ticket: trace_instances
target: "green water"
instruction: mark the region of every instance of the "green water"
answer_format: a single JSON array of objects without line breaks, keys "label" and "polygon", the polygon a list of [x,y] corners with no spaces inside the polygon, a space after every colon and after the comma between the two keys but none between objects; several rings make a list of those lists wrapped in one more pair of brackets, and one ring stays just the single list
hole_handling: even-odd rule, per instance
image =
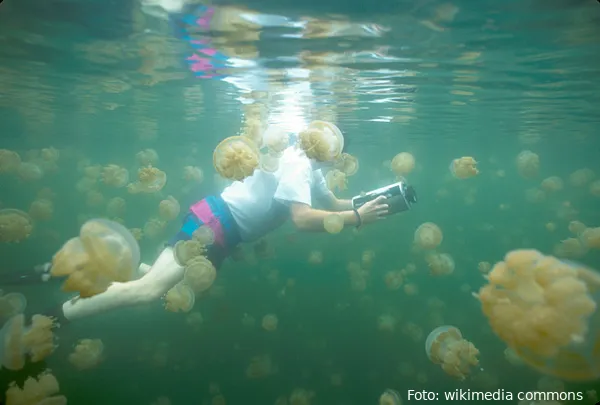
[{"label": "green water", "polygon": [[[442,392],[453,389],[535,391],[542,375],[524,366],[514,367],[504,359],[505,345],[494,335],[472,294],[485,283],[477,268],[480,261],[497,262],[511,249],[534,248],[550,255],[562,240],[572,237],[568,222],[578,220],[590,227],[600,227],[599,197],[592,194],[589,183],[576,188],[568,178],[579,168],[599,173],[600,5],[594,1],[457,1],[451,4],[434,1],[332,2],[278,2],[263,0],[239,4],[257,12],[276,14],[295,20],[347,18],[351,23],[378,24],[388,29],[380,37],[292,38],[290,29],[264,28],[258,40],[233,42],[240,47],[254,47],[256,67],[227,70],[229,77],[251,77],[257,99],[281,122],[295,122],[299,112],[286,110],[287,104],[297,102],[305,120],[334,116],[361,168],[338,196],[343,199],[394,181],[388,162],[400,151],[414,154],[417,167],[407,177],[419,193],[419,202],[411,212],[387,219],[356,234],[348,229],[338,235],[297,233],[290,223],[265,238],[274,255],[268,258],[255,257],[252,245],[244,246],[246,261],[225,263],[209,296],[197,300],[193,311],[202,313],[204,322],[196,329],[186,323],[186,315],[165,312],[163,303],[117,311],[73,323],[58,330],[58,349],[43,363],[29,364],[21,372],[0,371],[0,393],[13,380],[19,381],[50,367],[70,404],[151,404],[163,395],[174,404],[211,404],[210,382],[218,384],[227,404],[272,404],[298,387],[314,392],[313,405],[374,405],[385,388],[397,389],[406,403],[408,389]],[[38,180],[26,181],[13,174],[0,175],[0,207],[27,211],[44,187],[53,190],[54,213],[48,221],[36,221],[32,236],[19,244],[0,244],[0,273],[13,274],[48,260],[87,218],[106,216],[106,202],[115,196],[125,198],[128,211],[121,217],[128,228],[143,228],[148,219],[157,215],[158,202],[172,194],[184,209],[204,196],[217,193],[224,187],[212,164],[212,152],[220,140],[238,134],[244,123],[240,89],[220,79],[195,79],[183,60],[189,48],[175,37],[167,21],[144,14],[137,3],[85,1],[43,2],[5,0],[0,6],[0,148],[18,152],[23,161],[38,159],[40,149],[54,147],[61,153],[55,167]],[[101,193],[105,200],[93,207],[86,191],[77,190],[84,166],[117,164],[136,176],[136,153],[149,148],[159,153],[158,167],[168,174],[167,184],[159,196],[136,195],[98,183],[92,189]],[[480,350],[480,365],[465,382],[455,381],[427,359],[424,347],[428,333],[441,324],[455,325]],[[435,222],[445,234],[439,251],[452,255],[456,266],[452,275],[432,277],[422,254],[411,250],[415,229],[424,222]],[[44,285],[0,288],[23,293],[28,299],[27,316],[69,299],[56,282]],[[66,360],[76,341],[85,338],[103,339],[105,360],[93,370],[78,371]],[[369,249],[376,253],[365,291],[353,291],[346,267]],[[384,274],[413,263],[417,270],[403,281],[419,287],[416,296],[386,289]],[[158,236],[140,240],[143,262],[152,262],[165,240],[178,230],[179,220],[171,221]],[[465,180],[454,179],[448,169],[452,159],[472,155],[478,162],[479,176]],[[525,149],[540,155],[540,170],[536,177],[524,180],[517,169],[516,156]],[[565,183],[563,190],[534,203],[526,195],[549,176],[559,176]],[[245,371],[254,356],[269,355],[275,367],[262,379],[248,379]],[[201,167],[205,179],[199,184],[188,185],[181,176],[184,165]],[[591,250],[570,259],[600,270],[600,254]],[[275,313],[280,321],[276,332],[266,332],[260,325],[263,315]],[[311,96],[277,96],[300,83],[311,87]],[[379,331],[378,316],[386,314],[398,319],[393,331]],[[566,383],[565,391],[600,389],[597,383]],[[312,250],[324,253],[321,265],[307,263]],[[289,69],[304,69],[312,79],[292,78]],[[242,324],[244,313],[256,319],[254,327]],[[341,385],[332,384],[332,376],[341,376]],[[307,55],[324,59],[309,64]],[[293,287],[284,288],[288,279],[296,280]]]}]

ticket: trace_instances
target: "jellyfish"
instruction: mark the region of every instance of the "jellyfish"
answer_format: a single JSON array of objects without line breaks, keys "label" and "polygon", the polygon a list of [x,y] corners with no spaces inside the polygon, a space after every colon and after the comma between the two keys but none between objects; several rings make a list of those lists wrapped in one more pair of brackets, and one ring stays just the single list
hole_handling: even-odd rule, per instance
[{"label": "jellyfish", "polygon": [[323,255],[322,251],[316,250],[312,250],[309,254],[308,259],[308,263],[312,265],[319,265],[323,263]]},{"label": "jellyfish", "polygon": [[66,397],[61,395],[55,395],[59,393],[59,386],[58,382],[50,370],[46,370],[35,378],[29,377],[25,381],[21,389],[14,381],[10,384],[6,392],[6,405],[66,405],[67,401]]},{"label": "jellyfish", "polygon": [[213,264],[204,256],[196,256],[186,263],[184,277],[184,282],[192,288],[196,292],[203,292],[209,289],[213,284],[216,278],[216,270]]},{"label": "jellyfish", "polygon": [[374,251],[369,249],[362,252],[361,257],[361,265],[363,269],[367,270],[371,270],[376,256]]},{"label": "jellyfish", "polygon": [[289,135],[287,131],[283,128],[275,125],[270,125],[266,130],[263,135],[263,145],[267,147],[270,155],[279,156],[289,145]]},{"label": "jellyfish", "polygon": [[386,273],[384,277],[384,281],[386,285],[389,290],[397,290],[402,286],[403,280],[403,276],[401,272],[397,270],[393,270]]},{"label": "jellyfish", "polygon": [[541,188],[546,192],[550,193],[554,193],[560,191],[564,188],[564,184],[562,179],[556,176],[552,176],[545,179],[541,182]]},{"label": "jellyfish", "polygon": [[165,309],[171,312],[189,312],[193,307],[195,303],[195,298],[193,290],[187,285],[182,283],[179,283],[169,290],[165,296]]},{"label": "jellyfish", "polygon": [[133,194],[142,193],[157,193],[165,186],[167,179],[166,173],[155,167],[148,166],[138,169],[138,180],[134,183],[129,183],[127,187],[129,193]]},{"label": "jellyfish", "polygon": [[99,207],[105,204],[105,198],[103,194],[99,191],[95,190],[92,189],[86,193],[86,205],[91,208],[94,208]]},{"label": "jellyfish", "polygon": [[540,163],[538,155],[528,150],[526,150],[519,153],[517,157],[517,168],[520,175],[525,178],[529,179],[537,177],[539,170],[539,165]]},{"label": "jellyfish", "polygon": [[181,240],[177,242],[174,246],[173,250],[174,254],[174,258],[179,265],[184,267],[188,265],[191,261],[197,257],[202,257],[206,252],[206,248],[204,244],[196,240],[192,239],[193,240]]},{"label": "jellyfish", "polygon": [[336,162],[334,167],[342,172],[348,177],[352,176],[356,174],[359,168],[359,163],[357,158],[347,153],[342,153],[340,157]]},{"label": "jellyfish", "polygon": [[37,199],[30,204],[29,214],[32,219],[39,221],[47,221],[51,219],[53,215],[54,211],[54,206],[52,201],[45,199]]},{"label": "jellyfish", "polygon": [[129,180],[129,174],[128,170],[115,164],[111,164],[104,167],[102,171],[101,178],[102,182],[108,186],[117,188],[121,188],[126,186]]},{"label": "jellyfish", "polygon": [[515,250],[506,254],[503,261],[497,263],[487,277],[488,284],[483,286],[476,297],[481,302],[482,310],[496,335],[502,340],[526,363],[539,371],[565,380],[586,381],[600,378],[600,353],[597,349],[600,341],[600,320],[597,309],[600,289],[600,275],[576,263],[562,261],[552,256],[546,256],[535,250]]},{"label": "jellyfish", "polygon": [[13,371],[20,370],[25,366],[26,354],[32,363],[41,361],[50,355],[55,350],[54,337],[52,330],[55,324],[53,319],[42,315],[33,315],[29,327],[25,327],[25,316],[22,314],[17,314],[8,320],[0,331],[0,363],[6,368]]},{"label": "jellyfish", "polygon": [[521,358],[516,354],[514,350],[508,347],[504,351],[504,356],[508,363],[509,363],[514,366],[521,366],[524,364]]},{"label": "jellyfish", "polygon": [[581,258],[586,254],[588,250],[586,246],[581,239],[577,238],[567,238],[554,246],[553,252],[557,257],[566,258]]},{"label": "jellyfish", "polygon": [[242,134],[241,135],[247,138],[252,142],[260,149],[263,145],[263,123],[259,119],[251,118],[247,118],[244,126],[242,130]]},{"label": "jellyfish", "polygon": [[246,369],[246,374],[247,378],[252,379],[258,379],[265,378],[277,372],[277,366],[273,362],[271,356],[267,354],[261,355],[252,357],[249,364]]},{"label": "jellyfish", "polygon": [[144,225],[143,229],[143,233],[149,238],[156,238],[160,236],[163,232],[167,226],[167,222],[159,218],[153,217],[148,219]]},{"label": "jellyfish", "polygon": [[431,253],[426,255],[425,259],[429,267],[431,275],[438,276],[452,274],[454,270],[455,266],[454,260],[450,255],[445,253],[441,254]]},{"label": "jellyfish", "polygon": [[441,229],[435,224],[430,222],[426,222],[419,226],[415,232],[414,236],[414,240],[417,246],[422,249],[429,250],[437,248],[441,243],[443,239],[443,235]]},{"label": "jellyfish", "polygon": [[180,212],[180,205],[178,201],[172,196],[168,196],[165,200],[162,200],[159,204],[159,214],[162,219],[166,221],[170,221],[175,220],[178,216]]},{"label": "jellyfish", "polygon": [[449,375],[454,377],[460,380],[464,380],[470,373],[470,368],[478,366],[479,362],[477,357],[479,352],[472,343],[464,339],[459,329],[453,326],[447,325],[436,327],[429,335],[426,340],[425,347],[428,358],[435,364],[440,364],[443,371]]},{"label": "jellyfish", "polygon": [[124,217],[126,210],[126,202],[123,198],[119,197],[112,197],[108,202],[106,208],[106,212],[108,216],[113,217]]},{"label": "jellyfish", "polygon": [[18,153],[13,151],[4,149],[0,149],[0,174],[10,174],[18,171],[21,164],[21,159]]},{"label": "jellyfish", "polygon": [[262,327],[267,331],[272,332],[276,330],[278,326],[278,319],[276,315],[274,314],[268,314],[263,317],[262,322]]},{"label": "jellyfish", "polygon": [[478,263],[478,270],[483,274],[488,274],[492,267],[490,262],[484,261],[483,261]]},{"label": "jellyfish", "polygon": [[103,360],[102,353],[103,355],[104,345],[100,339],[82,339],[77,342],[73,352],[69,354],[68,358],[69,362],[79,370],[83,370],[90,369],[98,365]]},{"label": "jellyfish", "polygon": [[215,240],[215,236],[213,231],[208,225],[204,224],[195,230],[192,234],[192,239],[204,245],[212,245]]},{"label": "jellyfish", "polygon": [[381,331],[389,332],[393,332],[395,328],[397,321],[397,320],[394,316],[387,314],[382,314],[377,318],[378,329]]},{"label": "jellyfish", "polygon": [[184,181],[194,183],[200,183],[204,180],[204,175],[202,169],[198,167],[194,166],[185,166],[183,169],[183,175],[182,177]]},{"label": "jellyfish", "polygon": [[476,166],[477,163],[474,158],[470,157],[461,157],[452,161],[450,165],[450,170],[453,176],[459,179],[465,179],[476,176],[479,172]]},{"label": "jellyfish", "polygon": [[227,138],[219,143],[215,149],[213,155],[213,164],[217,172],[226,179],[240,181],[247,177],[251,176],[259,166],[259,153],[255,144],[247,138],[240,136],[235,136]]},{"label": "jellyfish", "polygon": [[415,166],[415,159],[413,155],[409,153],[405,152],[401,152],[395,156],[392,160],[390,164],[390,169],[398,176],[405,176],[411,173]]},{"label": "jellyfish", "polygon": [[96,180],[92,178],[88,177],[82,177],[75,185],[76,190],[81,193],[86,193],[90,191],[94,188],[96,184]]},{"label": "jellyfish", "polygon": [[262,171],[269,173],[275,173],[279,168],[279,158],[271,153],[261,153],[259,157],[259,166]]},{"label": "jellyfish", "polygon": [[569,177],[569,182],[571,186],[576,187],[583,187],[595,179],[595,173],[591,169],[585,168],[583,169],[579,169],[572,173]]},{"label": "jellyfish", "polygon": [[342,231],[344,227],[344,219],[340,214],[336,213],[328,214],[324,219],[324,228],[328,233],[332,234],[336,234]]},{"label": "jellyfish", "polygon": [[574,220],[569,222],[568,228],[570,232],[576,235],[578,235],[582,233],[587,227],[585,224],[580,221]]},{"label": "jellyfish", "polygon": [[136,159],[140,167],[152,166],[156,166],[159,160],[158,153],[153,149],[144,149],[136,154]]},{"label": "jellyfish", "polygon": [[323,121],[313,121],[307,128],[298,134],[299,140],[298,140],[300,148],[304,151],[309,158],[321,162],[333,162],[337,160],[341,154],[344,142],[340,131],[334,124]]},{"label": "jellyfish", "polygon": [[113,281],[125,282],[130,280],[138,267],[140,259],[140,251],[136,240],[126,228],[115,222],[103,219],[93,219],[84,223],[80,231],[80,235],[67,241],[54,257],[50,275],[57,277],[68,276],[62,287],[64,291],[77,291],[82,299],[104,292]]},{"label": "jellyfish", "polygon": [[4,323],[4,321],[18,314],[23,313],[27,305],[27,301],[24,295],[19,293],[12,293],[4,294],[0,289],[0,325]]},{"label": "jellyfish", "polygon": [[386,389],[381,395],[379,399],[379,405],[402,405],[402,401],[400,395],[397,391],[389,389]]},{"label": "jellyfish", "polygon": [[27,239],[33,230],[33,225],[32,220],[29,215],[22,211],[14,209],[2,209],[0,212],[0,243],[18,243]]},{"label": "jellyfish", "polygon": [[204,318],[200,312],[193,312],[186,316],[186,324],[194,329],[198,329],[204,322]]},{"label": "jellyfish", "polygon": [[328,171],[325,177],[327,186],[329,190],[334,191],[338,190],[339,191],[343,191],[347,189],[347,181],[345,173],[336,169]]},{"label": "jellyfish", "polygon": [[583,231],[579,236],[580,239],[584,247],[591,248],[600,249],[600,226],[595,228],[588,228]]},{"label": "jellyfish", "polygon": [[589,190],[592,195],[596,197],[600,197],[600,180],[595,180],[597,181],[592,182],[589,187]]}]

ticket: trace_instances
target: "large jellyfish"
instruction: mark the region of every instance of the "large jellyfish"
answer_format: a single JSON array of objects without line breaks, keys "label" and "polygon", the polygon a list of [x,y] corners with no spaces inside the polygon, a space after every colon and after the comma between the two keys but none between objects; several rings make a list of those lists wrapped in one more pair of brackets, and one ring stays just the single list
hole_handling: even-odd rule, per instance
[{"label": "large jellyfish", "polygon": [[445,325],[436,328],[428,335],[425,345],[426,352],[429,358],[433,363],[441,365],[442,370],[451,376],[463,381],[470,373],[470,368],[479,365],[478,357],[479,352],[472,343],[464,339],[459,329],[453,326]]},{"label": "large jellyfish", "polygon": [[25,327],[25,316],[22,314],[18,314],[9,319],[0,331],[0,363],[6,368],[10,370],[21,370],[25,365],[25,358],[27,354],[32,362],[38,362],[46,358],[53,352],[56,347],[54,343],[54,336],[52,330],[55,324],[53,319],[42,315],[33,315],[30,327]]},{"label": "large jellyfish", "polygon": [[30,236],[33,229],[33,224],[29,215],[22,211],[14,209],[2,209],[0,212],[0,243],[18,243],[25,240]]},{"label": "large jellyfish", "polygon": [[6,392],[6,405],[66,405],[67,401],[66,397],[61,395],[55,395],[59,393],[59,384],[55,377],[51,374],[50,370],[46,370],[35,378],[29,376],[23,385],[23,388],[19,388],[13,381]]},{"label": "large jellyfish", "polygon": [[600,378],[600,317],[597,310],[597,304],[600,297],[600,275],[576,263],[563,261],[551,256],[546,256],[535,250],[516,250],[508,253],[502,261],[496,264],[487,277],[488,284],[481,288],[477,297],[481,303],[483,312],[495,333],[526,363],[544,373],[566,380],[584,381]]},{"label": "large jellyfish", "polygon": [[259,154],[257,146],[248,138],[241,136],[236,136],[227,138],[219,143],[215,149],[213,155],[213,164],[218,173],[223,177],[227,179],[240,181],[247,177],[251,176],[259,166]]},{"label": "large jellyfish", "polygon": [[67,279],[63,285],[63,291],[78,291],[81,298],[89,297],[105,291],[111,283],[116,281],[121,282],[129,281],[138,267],[140,258],[139,247],[136,240],[126,228],[115,222],[102,219],[92,219],[83,224],[80,231],[80,235],[67,241],[59,251],[54,255],[51,274],[58,277],[67,276]]},{"label": "large jellyfish", "polygon": [[69,362],[79,370],[84,370],[93,368],[102,361],[102,354],[104,349],[104,345],[100,339],[83,339],[78,341],[73,352],[69,354],[68,358]]}]

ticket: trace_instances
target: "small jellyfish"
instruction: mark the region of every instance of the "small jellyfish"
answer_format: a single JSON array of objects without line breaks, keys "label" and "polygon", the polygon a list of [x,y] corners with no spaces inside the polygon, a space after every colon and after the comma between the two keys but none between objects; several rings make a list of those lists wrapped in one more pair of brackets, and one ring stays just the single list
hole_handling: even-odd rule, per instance
[{"label": "small jellyfish", "polygon": [[180,212],[180,205],[178,201],[172,196],[168,196],[165,200],[162,200],[159,204],[159,214],[162,219],[166,221],[170,221],[175,220],[178,216]]},{"label": "small jellyfish", "polygon": [[266,354],[252,357],[249,364],[246,369],[246,374],[247,378],[252,379],[260,379],[265,378],[277,372],[277,366],[274,364],[270,355]]},{"label": "small jellyfish", "polygon": [[50,370],[46,370],[35,378],[28,376],[21,389],[14,381],[10,384],[6,392],[6,405],[67,405],[67,397],[60,395],[56,395],[60,391],[57,379],[52,375]]},{"label": "small jellyfish", "polygon": [[287,131],[283,128],[275,125],[270,125],[266,130],[263,135],[263,145],[267,147],[270,154],[277,156],[283,152],[289,145],[289,135]]},{"label": "small jellyfish", "polygon": [[470,157],[461,157],[452,161],[450,165],[450,170],[453,176],[459,179],[465,179],[476,176],[479,172],[476,166],[477,163],[474,158]]},{"label": "small jellyfish", "polygon": [[106,290],[111,283],[115,281],[122,282],[129,281],[138,267],[140,259],[140,251],[136,240],[126,228],[115,222],[102,219],[92,219],[82,225],[79,237],[73,238],[66,242],[53,258],[53,264],[51,270],[51,275],[57,277],[68,276],[63,286],[63,291],[78,291],[81,298],[85,298],[98,294]]},{"label": "small jellyfish", "polygon": [[182,177],[184,181],[192,183],[197,183],[197,184],[202,182],[204,178],[204,175],[202,169],[198,167],[194,166],[185,166],[183,169],[183,173]]},{"label": "small jellyfish", "polygon": [[600,180],[595,180],[597,181],[592,182],[589,187],[590,194],[591,194],[596,197],[600,197]]},{"label": "small jellyfish", "polygon": [[195,296],[193,291],[187,284],[179,283],[169,290],[165,296],[165,309],[171,312],[189,312],[193,308],[195,301]]},{"label": "small jellyfish", "polygon": [[325,177],[327,186],[329,190],[334,191],[343,191],[347,189],[347,179],[345,173],[336,169],[328,171]]},{"label": "small jellyfish", "polygon": [[378,328],[380,331],[389,332],[393,332],[397,323],[397,319],[393,316],[388,314],[383,314],[378,317],[377,322]]},{"label": "small jellyfish", "polygon": [[13,151],[4,149],[0,149],[0,174],[9,174],[17,172],[21,164],[21,159],[18,153]]},{"label": "small jellyfish", "polygon": [[576,187],[584,187],[594,179],[596,175],[591,169],[585,168],[583,169],[579,169],[572,173],[569,177],[569,182],[571,186]]},{"label": "small jellyfish", "polygon": [[259,166],[259,153],[255,144],[247,138],[240,136],[236,136],[227,138],[217,145],[213,154],[213,164],[218,173],[226,179],[240,181],[252,175]]},{"label": "small jellyfish", "polygon": [[517,168],[519,173],[523,178],[530,179],[537,177],[539,170],[540,160],[538,155],[528,150],[523,150],[517,157]]},{"label": "small jellyfish", "polygon": [[343,147],[343,138],[338,128],[333,124],[323,121],[313,121],[310,126],[298,134],[299,147],[305,152],[308,158],[321,162],[333,162],[337,160],[341,154]]},{"label": "small jellyfish", "polygon": [[563,181],[560,177],[556,176],[552,176],[545,179],[541,182],[541,189],[549,193],[553,193],[561,191],[564,187],[564,185]]},{"label": "small jellyfish", "polygon": [[441,229],[435,224],[430,222],[426,222],[419,226],[415,232],[414,236],[414,240],[417,246],[422,249],[429,250],[437,248],[441,243],[443,239],[443,235]]},{"label": "small jellyfish", "polygon": [[278,326],[278,319],[276,315],[274,314],[268,314],[263,317],[262,322],[262,327],[267,331],[272,332],[276,330]]},{"label": "small jellyfish", "polygon": [[426,340],[425,347],[428,358],[435,364],[440,364],[443,371],[452,376],[460,380],[464,380],[470,373],[471,367],[476,367],[479,363],[478,358],[479,352],[472,343],[464,339],[459,329],[453,326],[445,325],[436,328],[429,334]]},{"label": "small jellyfish", "polygon": [[397,270],[393,270],[386,273],[384,277],[384,281],[386,285],[386,287],[390,290],[397,290],[402,286],[403,280],[403,276],[401,272]]},{"label": "small jellyfish", "polygon": [[415,166],[415,159],[413,155],[409,153],[405,152],[401,152],[395,156],[392,160],[390,164],[390,169],[398,176],[405,176],[411,173]]},{"label": "small jellyfish", "polygon": [[522,359],[516,354],[514,350],[510,348],[506,348],[504,351],[504,356],[508,363],[509,362],[511,365],[516,366],[521,366],[524,364]]},{"label": "small jellyfish", "polygon": [[357,158],[347,153],[342,153],[340,157],[336,162],[334,167],[342,172],[348,177],[352,176],[356,174],[359,168],[359,163]]},{"label": "small jellyfish", "polygon": [[27,305],[27,301],[24,295],[19,293],[9,293],[4,295],[0,289],[0,325],[4,324],[4,321],[18,314],[23,313]]},{"label": "small jellyfish", "polygon": [[113,164],[105,166],[102,170],[101,179],[103,183],[110,187],[121,188],[126,186],[129,180],[129,174],[128,170],[124,168]]},{"label": "small jellyfish", "polygon": [[45,199],[37,199],[30,204],[29,214],[31,218],[37,221],[47,221],[51,219],[53,215],[54,211],[54,205],[52,201]]},{"label": "small jellyfish", "polygon": [[579,236],[579,238],[584,247],[589,248],[600,249],[600,226],[595,228],[588,228],[583,231]]},{"label": "small jellyfish", "polygon": [[192,239],[204,245],[208,246],[213,244],[215,240],[215,236],[213,231],[208,225],[204,224],[197,229],[192,233]]},{"label": "small jellyfish", "polygon": [[153,149],[144,149],[136,154],[136,159],[140,167],[153,166],[157,166],[159,159],[158,153]]},{"label": "small jellyfish", "polygon": [[2,209],[0,212],[0,243],[18,243],[27,239],[33,230],[32,220],[28,214],[22,211],[14,209]]},{"label": "small jellyfish", "polygon": [[309,253],[308,259],[308,263],[312,265],[319,265],[323,263],[323,255],[322,251],[316,250],[314,250]]},{"label": "small jellyfish", "polygon": [[126,210],[126,201],[121,197],[113,197],[107,202],[106,212],[109,217],[124,217]]},{"label": "small jellyfish", "polygon": [[155,167],[149,166],[138,169],[138,182],[128,184],[127,188],[129,193],[133,194],[142,193],[157,193],[165,186],[167,179],[166,173]]},{"label": "small jellyfish", "polygon": [[187,262],[185,267],[184,282],[192,288],[196,292],[203,292],[209,289],[214,283],[217,274],[214,266],[205,256],[197,256]]},{"label": "small jellyfish", "polygon": [[430,270],[430,274],[434,276],[439,276],[452,274],[454,270],[455,266],[454,260],[450,255],[445,253],[441,254],[431,253],[426,255],[425,259],[428,265]]},{"label": "small jellyfish", "polygon": [[247,118],[241,131],[241,136],[248,138],[252,142],[258,147],[261,148],[263,145],[263,134],[264,126],[261,120],[250,117]]},{"label": "small jellyfish", "polygon": [[279,168],[279,158],[271,153],[267,153],[265,154],[261,153],[259,159],[259,166],[262,171],[269,173],[275,173]]},{"label": "small jellyfish", "polygon": [[478,269],[480,273],[485,274],[489,273],[492,267],[490,263],[486,261],[483,261],[478,263]]},{"label": "small jellyfish", "polygon": [[103,355],[104,345],[100,339],[82,339],[77,342],[73,352],[69,354],[68,358],[69,362],[79,370],[85,370],[90,369],[96,366],[101,362],[103,358],[102,353]]},{"label": "small jellyfish", "polygon": [[26,354],[32,363],[41,361],[53,353],[56,347],[52,330],[56,326],[53,319],[42,315],[33,315],[29,327],[25,327],[25,316],[22,314],[17,314],[8,320],[0,331],[0,347],[4,349],[0,353],[0,364],[12,371],[21,370],[25,365]]},{"label": "small jellyfish", "polygon": [[105,204],[105,197],[100,191],[92,189],[86,193],[86,205],[90,208],[96,208],[101,206]]},{"label": "small jellyfish", "polygon": [[379,399],[379,405],[402,405],[402,401],[400,395],[397,391],[389,389],[386,389],[381,395]]},{"label": "small jellyfish", "polygon": [[179,265],[184,267],[188,265],[191,261],[197,257],[202,257],[206,252],[206,248],[204,244],[196,240],[192,239],[193,240],[181,240],[177,242],[174,246],[173,251],[174,257],[176,261]]},{"label": "small jellyfish", "polygon": [[144,225],[143,230],[144,235],[152,239],[157,238],[163,233],[167,226],[167,222],[159,218],[154,217],[149,219],[148,219]]},{"label": "small jellyfish", "polygon": [[575,235],[578,235],[582,233],[587,227],[585,224],[580,221],[574,220],[569,222],[568,228],[571,233]]},{"label": "small jellyfish", "polygon": [[324,228],[328,233],[332,234],[336,234],[342,231],[344,227],[344,220],[341,215],[336,213],[328,214],[324,219]]},{"label": "small jellyfish", "polygon": [[28,182],[32,182],[40,180],[44,176],[44,172],[37,164],[30,162],[24,162],[19,165],[17,172],[17,176],[22,180]]}]

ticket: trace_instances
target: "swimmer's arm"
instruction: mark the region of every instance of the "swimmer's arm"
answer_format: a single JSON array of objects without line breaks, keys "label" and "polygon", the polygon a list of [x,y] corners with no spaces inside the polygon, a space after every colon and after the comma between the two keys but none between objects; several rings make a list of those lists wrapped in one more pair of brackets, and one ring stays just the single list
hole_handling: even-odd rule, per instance
[{"label": "swimmer's arm", "polygon": [[[312,232],[324,232],[324,219],[331,214],[331,211],[317,210],[306,204],[293,202],[290,206],[291,216],[293,222],[297,229],[301,231]],[[344,220],[344,226],[358,226],[358,216],[351,210],[338,211]]]},{"label": "swimmer's arm", "polygon": [[334,193],[328,190],[328,194],[322,197],[322,201],[329,210],[337,212],[348,211],[352,211],[353,209],[351,200],[342,199],[338,199],[334,194]]}]

